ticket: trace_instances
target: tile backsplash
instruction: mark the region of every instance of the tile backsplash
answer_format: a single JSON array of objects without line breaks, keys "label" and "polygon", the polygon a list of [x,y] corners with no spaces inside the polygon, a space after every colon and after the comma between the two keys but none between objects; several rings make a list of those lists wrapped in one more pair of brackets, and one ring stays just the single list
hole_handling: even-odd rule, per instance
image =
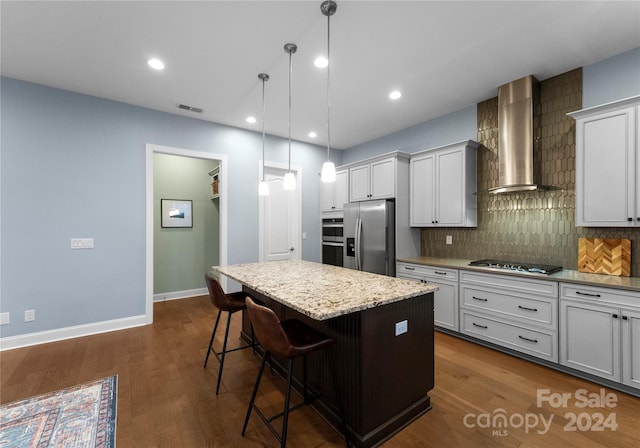
[{"label": "tile backsplash", "polygon": [[[555,186],[557,190],[490,195],[487,191],[498,184],[498,100],[494,97],[477,105],[478,133],[477,141],[481,144],[477,154],[478,184],[478,228],[421,229],[421,254],[427,256],[472,259],[491,258],[556,265],[560,265],[567,269],[577,270],[578,242],[579,237],[598,238],[625,238],[631,240],[632,254],[631,276],[640,276],[640,228],[600,228],[575,227],[575,121],[565,114],[582,108],[582,69],[577,69],[540,82],[541,114],[534,147],[535,157],[540,164],[541,184]],[[452,236],[453,245],[445,245],[447,234]]]}]

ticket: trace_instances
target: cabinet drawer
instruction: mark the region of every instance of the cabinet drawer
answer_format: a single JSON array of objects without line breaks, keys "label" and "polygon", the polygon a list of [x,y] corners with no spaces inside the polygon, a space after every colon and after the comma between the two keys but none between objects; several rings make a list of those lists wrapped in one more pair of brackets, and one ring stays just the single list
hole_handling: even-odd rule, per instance
[{"label": "cabinet drawer", "polygon": [[463,310],[461,314],[462,318],[461,327],[462,333],[490,342],[537,357],[554,362],[558,362],[557,344],[557,333],[553,331],[539,331],[521,327],[468,312]]},{"label": "cabinet drawer", "polygon": [[585,286],[577,284],[560,283],[560,294],[561,298],[577,299],[589,301],[593,301],[593,303],[598,303],[611,305],[637,307],[640,308],[640,293],[626,290],[610,288],[605,288],[593,286]]},{"label": "cabinet drawer", "polygon": [[557,300],[549,298],[528,296],[524,297],[506,294],[501,293],[497,291],[491,291],[463,286],[461,297],[461,306],[478,311],[496,314],[528,324],[540,325],[552,330],[557,331]]},{"label": "cabinet drawer", "polygon": [[396,270],[398,277],[402,273],[413,275],[418,275],[432,278],[438,280],[457,281],[458,277],[458,271],[454,269],[442,268],[433,266],[405,263],[397,263],[397,270]]},{"label": "cabinet drawer", "polygon": [[460,274],[460,281],[466,284],[471,285],[488,287],[492,289],[501,288],[508,290],[508,292],[519,292],[528,294],[531,293],[542,296],[557,297],[558,293],[558,283],[554,281],[542,280],[520,276],[479,273],[462,270]]}]

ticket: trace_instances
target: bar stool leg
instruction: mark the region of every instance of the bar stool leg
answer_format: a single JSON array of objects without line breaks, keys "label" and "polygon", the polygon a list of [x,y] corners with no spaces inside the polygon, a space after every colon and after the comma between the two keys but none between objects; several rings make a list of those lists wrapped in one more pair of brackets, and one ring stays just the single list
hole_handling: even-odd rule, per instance
[{"label": "bar stool leg", "polygon": [[218,395],[219,391],[225,358],[227,344],[232,314],[231,312],[228,312],[228,316],[225,334],[223,344],[223,350],[222,348],[220,363],[218,376],[216,390],[216,395]]},{"label": "bar stool leg", "polygon": [[261,379],[266,363],[271,357],[270,352],[265,352],[257,377],[248,408],[243,427],[241,435],[244,437],[246,430],[250,417],[252,411],[254,406],[255,400]]},{"label": "bar stool leg", "polygon": [[329,348],[329,356],[330,368],[332,376],[334,387],[334,391],[339,409],[342,427],[343,432],[347,448],[350,448],[349,437],[346,422],[345,412],[344,408],[343,401],[340,391],[337,374],[332,348]]},{"label": "bar stool leg", "polygon": [[216,320],[212,334],[207,354],[205,360],[204,364],[204,368],[206,368],[210,353],[211,352],[214,339],[216,333],[220,318],[221,312],[219,309]]},{"label": "bar stool leg", "polygon": [[290,358],[288,363],[287,386],[283,419],[281,439],[281,448],[286,448],[286,441],[288,425],[288,420],[290,403],[291,387],[292,380],[293,366],[294,359]]}]

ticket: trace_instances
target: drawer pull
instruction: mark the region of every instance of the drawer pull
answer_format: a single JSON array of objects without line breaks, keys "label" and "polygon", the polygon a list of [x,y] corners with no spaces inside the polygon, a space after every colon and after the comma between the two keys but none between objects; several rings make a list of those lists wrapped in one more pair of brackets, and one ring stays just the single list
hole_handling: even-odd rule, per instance
[{"label": "drawer pull", "polygon": [[475,300],[476,300],[484,302],[487,302],[488,300],[489,299],[473,296],[471,297]]},{"label": "drawer pull", "polygon": [[482,325],[478,324],[474,322],[472,322],[472,325],[476,327],[483,328],[481,329],[486,329],[489,327]]},{"label": "drawer pull", "polygon": [[526,307],[519,305],[518,304],[518,308],[523,310],[537,312],[538,310],[539,309]]},{"label": "drawer pull", "polygon": [[447,273],[446,272],[434,271],[434,273],[440,275],[445,275],[446,277]]},{"label": "drawer pull", "polygon": [[404,269],[407,270],[414,271],[415,269],[416,268],[412,267],[405,266]]},{"label": "drawer pull", "polygon": [[600,298],[601,296],[600,294],[586,293],[578,291],[576,291],[577,296],[578,295],[592,297]]},{"label": "drawer pull", "polygon": [[519,335],[518,337],[523,340],[534,343],[538,343],[538,340],[534,339],[532,339]]}]

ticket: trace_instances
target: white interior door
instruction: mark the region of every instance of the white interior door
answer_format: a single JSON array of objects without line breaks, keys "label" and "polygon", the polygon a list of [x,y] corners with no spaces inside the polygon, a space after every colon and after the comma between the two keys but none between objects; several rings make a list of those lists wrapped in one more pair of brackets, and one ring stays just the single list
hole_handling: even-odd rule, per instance
[{"label": "white interior door", "polygon": [[296,190],[290,191],[284,190],[284,176],[288,169],[275,166],[265,166],[265,178],[269,184],[269,195],[260,197],[260,261],[269,261],[295,259],[301,259],[301,241],[300,237],[301,217],[300,171],[295,172],[298,184]]}]

